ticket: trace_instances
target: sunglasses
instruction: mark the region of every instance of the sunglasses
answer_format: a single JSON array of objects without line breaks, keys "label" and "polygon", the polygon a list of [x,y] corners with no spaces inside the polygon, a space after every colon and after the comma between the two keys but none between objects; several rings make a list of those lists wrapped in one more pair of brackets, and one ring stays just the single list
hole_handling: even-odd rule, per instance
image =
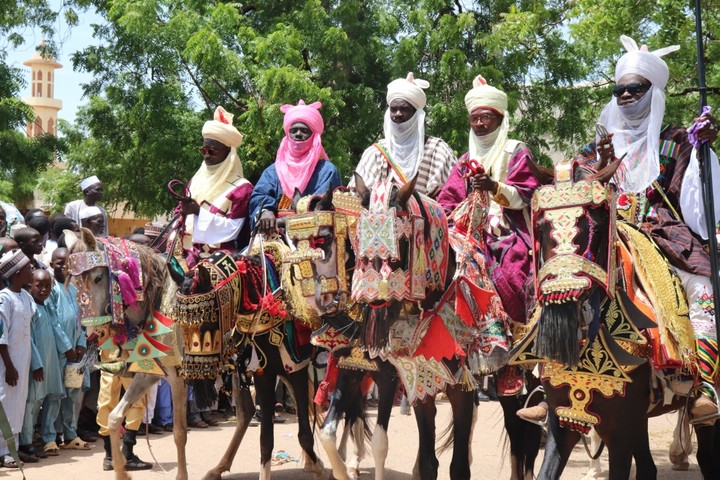
[{"label": "sunglasses", "polygon": [[645,92],[649,90],[651,86],[650,84],[636,83],[632,83],[627,85],[617,85],[612,89],[612,93],[614,97],[620,97],[627,91],[631,95],[635,95],[641,92]]},{"label": "sunglasses", "polygon": [[498,115],[491,113],[483,113],[481,114],[470,115],[469,119],[471,123],[475,123],[479,120],[482,123],[486,125],[496,119]]},{"label": "sunglasses", "polygon": [[209,155],[213,156],[219,153],[220,153],[221,150],[217,148],[211,147],[202,147],[198,149],[199,153],[203,155]]}]

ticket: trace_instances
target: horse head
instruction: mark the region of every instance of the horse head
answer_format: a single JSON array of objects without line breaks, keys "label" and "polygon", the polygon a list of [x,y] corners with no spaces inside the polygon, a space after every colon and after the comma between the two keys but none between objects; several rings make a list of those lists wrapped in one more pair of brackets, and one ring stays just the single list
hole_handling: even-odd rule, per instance
[{"label": "horse head", "polygon": [[576,365],[579,359],[581,333],[592,319],[584,319],[582,312],[583,303],[597,301],[596,295],[612,295],[615,285],[615,261],[613,244],[615,239],[615,189],[607,183],[619,165],[618,161],[596,172],[569,162],[558,164],[552,178],[546,169],[533,165],[537,179],[546,182],[554,178],[554,184],[541,187],[535,192],[532,202],[533,248],[535,272],[535,296],[540,308],[538,332],[535,342],[534,353],[539,356],[572,366]]},{"label": "horse head", "polygon": [[357,231],[356,267],[352,284],[352,299],[365,305],[363,315],[366,328],[366,344],[371,347],[383,347],[387,343],[389,328],[399,318],[403,305],[410,311],[419,313],[420,309],[429,309],[445,291],[448,274],[449,255],[447,219],[443,210],[436,202],[415,192],[415,178],[401,187],[389,181],[377,183],[370,191],[360,177],[356,177],[356,189],[364,208],[360,215]]},{"label": "horse head", "polygon": [[140,325],[147,319],[154,309],[159,309],[167,277],[167,270],[163,261],[152,249],[126,240],[114,238],[96,238],[89,229],[82,228],[79,236],[66,230],[66,241],[69,247],[68,280],[76,286],[78,293],[78,303],[82,325],[86,326],[88,338],[101,345],[111,336],[115,344],[120,344]]}]

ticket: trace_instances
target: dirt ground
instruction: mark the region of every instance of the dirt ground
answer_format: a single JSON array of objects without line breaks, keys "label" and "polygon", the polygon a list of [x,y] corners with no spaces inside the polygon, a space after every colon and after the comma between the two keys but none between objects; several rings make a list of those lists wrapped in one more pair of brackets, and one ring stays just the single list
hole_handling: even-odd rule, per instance
[{"label": "dirt ground", "polygon": [[[509,462],[502,427],[502,410],[497,402],[480,403],[473,441],[473,478],[499,480],[510,479]],[[91,451],[61,451],[60,457],[51,457],[36,464],[29,464],[25,471],[27,480],[113,480],[113,472],[102,472],[103,449],[98,442]],[[398,407],[393,410],[389,434],[389,453],[386,465],[386,480],[410,480],[417,449],[417,432],[414,416],[401,416]],[[219,459],[233,432],[234,422],[223,422],[217,427],[202,430],[193,428],[188,434],[188,467],[191,480],[199,480]],[[667,455],[676,416],[672,414],[650,419],[650,434],[652,451],[658,468],[658,478],[665,480],[696,480],[702,478],[693,454],[689,472],[673,472]],[[275,430],[275,452],[284,451],[288,456],[289,462],[273,467],[272,476],[279,480],[312,480],[312,475],[302,472],[297,463],[300,454],[294,417],[283,413],[287,420],[286,424],[277,424]],[[150,435],[151,450],[158,462],[151,471],[133,472],[133,479],[163,480],[174,479],[176,471],[175,450],[172,434]],[[224,479],[247,480],[259,478],[259,428],[250,426],[230,473],[225,474]],[[564,479],[581,479],[587,471],[589,461],[583,447],[579,445],[575,450],[562,477]],[[450,405],[445,401],[439,401],[437,423],[440,431],[450,417]],[[440,456],[439,479],[449,479],[450,453]],[[362,478],[366,480],[375,478],[370,452],[362,464]],[[136,452],[145,461],[152,461],[149,448],[144,437],[140,437]],[[20,472],[1,468],[0,478],[21,479]],[[316,450],[328,468],[328,463],[325,454],[316,441]],[[542,450],[535,469],[537,475],[542,459]],[[330,479],[330,469],[326,468],[327,474]]]}]

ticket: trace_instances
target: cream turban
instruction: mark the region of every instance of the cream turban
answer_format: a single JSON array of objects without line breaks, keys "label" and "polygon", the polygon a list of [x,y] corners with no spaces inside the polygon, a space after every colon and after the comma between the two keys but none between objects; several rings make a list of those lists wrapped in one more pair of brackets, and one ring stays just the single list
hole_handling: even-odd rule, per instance
[{"label": "cream turban", "polygon": [[202,128],[202,134],[204,138],[216,140],[228,146],[237,148],[241,143],[243,139],[243,135],[232,125],[234,116],[226,111],[225,108],[218,106],[214,114],[214,120],[207,121]]},{"label": "cream turban", "polygon": [[0,259],[0,273],[3,277],[8,278],[31,262],[29,259],[20,249],[14,249],[4,254]]},{"label": "cream turban", "polygon": [[79,215],[80,220],[86,219],[97,215],[102,215],[102,211],[99,207],[95,206],[90,206],[80,210]]},{"label": "cream turban", "polygon": [[471,113],[476,109],[481,107],[494,109],[500,114],[506,116],[508,103],[506,94],[498,89],[487,84],[486,80],[480,74],[473,80],[473,88],[465,95],[465,102],[468,112]]},{"label": "cream turban", "polygon": [[426,104],[426,96],[423,90],[429,88],[429,82],[421,79],[415,79],[413,73],[409,72],[406,78],[397,79],[388,84],[388,90],[386,98],[388,106],[394,99],[401,99],[407,101],[417,109],[423,109]]},{"label": "cream turban", "polygon": [[81,181],[80,185],[81,191],[85,190],[92,185],[93,185],[100,182],[99,178],[96,176],[91,176]]},{"label": "cream turban", "polygon": [[617,83],[623,75],[630,74],[637,74],[647,79],[660,90],[664,89],[669,78],[669,70],[665,62],[661,57],[669,53],[679,50],[679,46],[675,45],[649,52],[647,46],[643,45],[640,49],[632,38],[622,35],[620,39],[627,52],[621,57],[616,66],[615,80]]}]

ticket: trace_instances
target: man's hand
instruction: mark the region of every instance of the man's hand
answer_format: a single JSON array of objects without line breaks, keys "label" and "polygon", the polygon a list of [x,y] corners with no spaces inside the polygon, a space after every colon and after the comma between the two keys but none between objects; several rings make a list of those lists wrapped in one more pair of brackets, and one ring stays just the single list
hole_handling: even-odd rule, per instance
[{"label": "man's hand", "polygon": [[44,372],[43,368],[39,368],[39,369],[34,370],[32,376],[33,376],[33,380],[37,382],[41,382],[44,381]]},{"label": "man's hand", "polygon": [[262,233],[269,234],[274,232],[276,228],[276,216],[273,211],[268,210],[264,210],[261,214],[260,218],[257,225],[258,230]]},{"label": "man's hand", "polygon": [[72,349],[72,348],[65,352],[66,359],[70,362],[76,362],[77,360],[77,355],[75,349]]},{"label": "man's hand", "polygon": [[615,154],[614,147],[612,140],[614,133],[610,133],[607,137],[601,139],[596,143],[596,147],[597,157],[600,163],[595,167],[598,171],[605,167],[605,166],[615,158]]},{"label": "man's hand", "polygon": [[497,191],[498,186],[498,182],[494,181],[491,177],[484,173],[483,174],[475,175],[473,178],[472,183],[473,189],[483,191],[489,192],[494,195]]},{"label": "man's hand", "polygon": [[16,387],[19,376],[17,371],[13,365],[6,365],[6,373],[5,377],[6,383],[10,386]]},{"label": "man's hand", "polygon": [[198,215],[200,210],[199,204],[193,199],[188,197],[181,200],[181,210],[184,216],[194,215]]},{"label": "man's hand", "polygon": [[76,348],[75,346],[76,360],[76,361],[80,361],[84,357],[86,352],[86,348],[81,346],[77,346]]},{"label": "man's hand", "polygon": [[696,131],[697,138],[701,141],[706,141],[711,144],[712,144],[717,140],[718,136],[718,129],[716,121],[712,115],[708,113],[708,114],[696,119],[696,121],[708,121],[708,123]]}]

